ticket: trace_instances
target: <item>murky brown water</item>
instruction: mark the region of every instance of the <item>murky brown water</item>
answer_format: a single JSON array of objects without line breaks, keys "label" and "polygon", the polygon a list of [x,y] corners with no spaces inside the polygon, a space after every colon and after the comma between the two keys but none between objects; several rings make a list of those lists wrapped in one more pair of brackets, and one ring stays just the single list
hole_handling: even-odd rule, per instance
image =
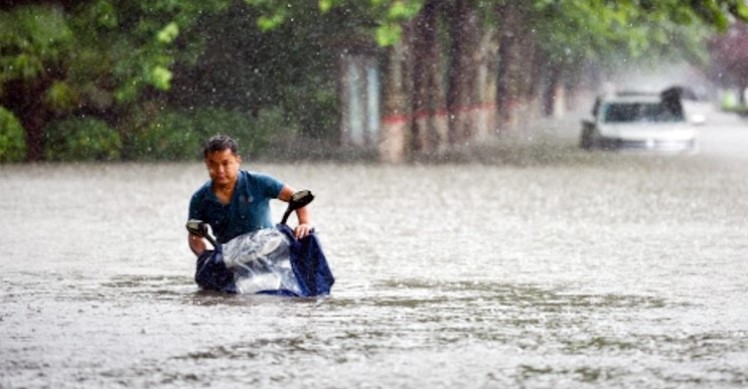
[{"label": "murky brown water", "polygon": [[[365,165],[303,164],[244,165],[270,173],[293,185],[316,191],[313,215],[337,281],[330,299],[300,300],[262,296],[226,296],[199,292],[192,281],[194,261],[186,245],[184,226],[188,197],[207,177],[201,164],[141,165],[0,166],[0,387],[178,387],[197,386],[274,388],[559,387],[746,387],[748,381],[748,170],[748,124],[732,121],[707,130],[700,155],[682,156],[580,152],[569,137],[557,147],[534,146],[495,157],[499,165],[461,164],[388,167]],[[283,206],[276,203],[277,219]]]}]

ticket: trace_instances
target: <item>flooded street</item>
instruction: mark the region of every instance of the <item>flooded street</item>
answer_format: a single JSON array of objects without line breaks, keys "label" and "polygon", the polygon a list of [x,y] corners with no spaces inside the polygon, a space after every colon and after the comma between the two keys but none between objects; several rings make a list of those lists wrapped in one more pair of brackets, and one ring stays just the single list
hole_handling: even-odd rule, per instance
[{"label": "flooded street", "polygon": [[[588,152],[576,148],[576,130],[493,156],[498,163],[381,166],[365,164],[243,164],[243,168],[268,172],[296,188],[310,188],[318,195],[310,210],[337,281],[329,298],[307,300],[251,295],[230,296],[199,292],[193,281],[194,258],[187,247],[185,225],[189,197],[208,177],[201,163],[178,164],[0,165],[0,266],[0,387],[185,387],[192,386],[272,388],[473,388],[748,387],[748,122],[721,116],[702,128],[701,152],[694,155]],[[274,203],[275,221],[280,219],[284,204]]]}]

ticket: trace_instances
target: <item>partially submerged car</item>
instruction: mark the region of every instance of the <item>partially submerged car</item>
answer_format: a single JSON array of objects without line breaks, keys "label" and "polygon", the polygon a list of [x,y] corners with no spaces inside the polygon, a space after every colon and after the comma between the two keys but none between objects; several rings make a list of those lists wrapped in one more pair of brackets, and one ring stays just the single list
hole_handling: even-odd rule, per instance
[{"label": "partially submerged car", "polygon": [[694,152],[697,148],[697,134],[696,123],[689,121],[685,115],[681,98],[682,91],[677,88],[672,88],[659,93],[642,93],[622,92],[598,98],[593,109],[593,119],[583,121],[583,128],[579,145],[585,149],[598,148],[612,150],[632,149],[680,152]]}]

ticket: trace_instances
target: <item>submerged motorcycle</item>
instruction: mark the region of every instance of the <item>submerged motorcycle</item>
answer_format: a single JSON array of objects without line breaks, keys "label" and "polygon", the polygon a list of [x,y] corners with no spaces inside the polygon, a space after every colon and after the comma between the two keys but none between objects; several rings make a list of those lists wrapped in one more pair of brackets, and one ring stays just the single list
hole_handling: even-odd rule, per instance
[{"label": "submerged motorcycle", "polygon": [[285,224],[291,212],[308,204],[315,198],[308,189],[294,193],[290,201],[281,222],[271,229],[264,229],[241,235],[223,244],[217,243],[211,232],[208,223],[198,220],[188,220],[186,227],[188,231],[208,240],[214,249],[205,251],[197,258],[195,280],[198,285],[204,289],[230,293],[253,293],[303,297],[329,295],[334,279],[319,241],[314,232],[301,239],[295,239],[292,229]]}]

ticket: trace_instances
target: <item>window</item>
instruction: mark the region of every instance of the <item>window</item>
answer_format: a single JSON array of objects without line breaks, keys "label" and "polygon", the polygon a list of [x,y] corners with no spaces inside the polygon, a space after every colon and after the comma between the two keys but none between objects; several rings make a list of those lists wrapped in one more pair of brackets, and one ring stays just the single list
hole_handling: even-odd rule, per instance
[{"label": "window", "polygon": [[643,122],[676,122],[685,120],[683,114],[670,109],[664,104],[655,102],[629,102],[624,103],[609,103],[604,107],[603,116],[604,123],[620,123]]}]

